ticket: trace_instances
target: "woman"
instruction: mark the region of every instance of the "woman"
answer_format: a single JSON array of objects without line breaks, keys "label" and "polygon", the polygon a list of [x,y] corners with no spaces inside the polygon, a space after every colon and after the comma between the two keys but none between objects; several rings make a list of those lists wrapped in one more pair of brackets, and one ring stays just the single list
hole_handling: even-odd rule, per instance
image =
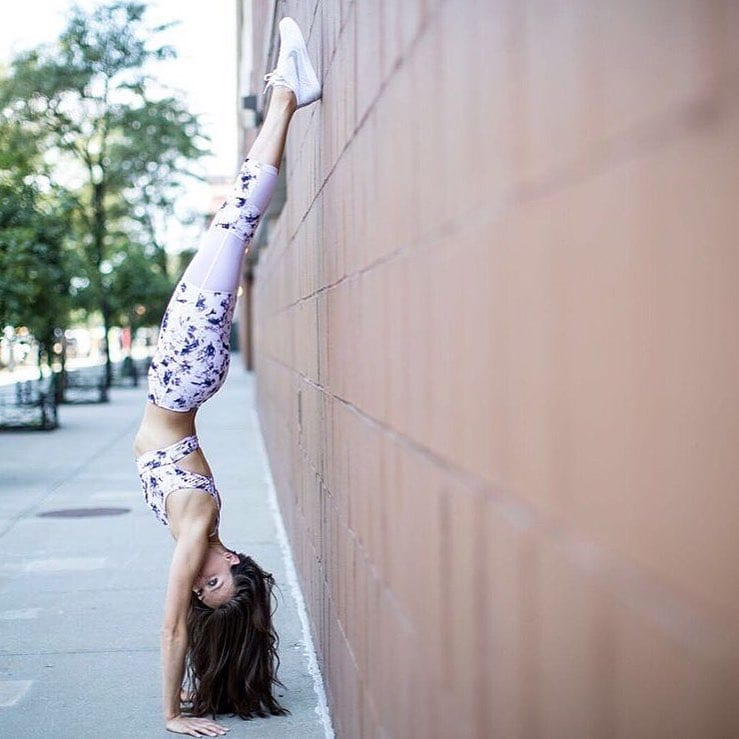
[{"label": "woman", "polygon": [[[277,639],[271,620],[272,578],[249,557],[225,547],[219,538],[220,498],[209,466],[196,438],[195,419],[198,407],[223,385],[229,366],[229,336],[245,250],[272,195],[291,118],[295,110],[319,99],[322,92],[299,27],[291,18],[280,21],[280,49],[276,68],[264,77],[272,94],[264,123],[243,164],[232,193],[215,216],[196,253],[176,287],[162,322],[158,344],[150,366],[148,402],[133,446],[146,501],[176,541],[169,573],[161,640],[164,717],[168,731],[196,736],[218,736],[228,730],[205,716],[229,711],[245,718],[286,713],[271,693],[276,681]],[[181,693],[187,663],[190,693]],[[192,703],[189,717],[181,713],[185,697]]]}]

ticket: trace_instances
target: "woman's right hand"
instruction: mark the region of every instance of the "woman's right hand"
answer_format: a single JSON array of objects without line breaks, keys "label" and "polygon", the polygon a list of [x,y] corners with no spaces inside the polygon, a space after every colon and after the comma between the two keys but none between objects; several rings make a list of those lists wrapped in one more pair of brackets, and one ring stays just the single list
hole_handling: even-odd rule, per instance
[{"label": "woman's right hand", "polygon": [[166,721],[166,729],[174,733],[185,734],[198,737],[203,736],[220,736],[224,735],[229,731],[228,727],[222,726],[209,719],[179,715]]}]

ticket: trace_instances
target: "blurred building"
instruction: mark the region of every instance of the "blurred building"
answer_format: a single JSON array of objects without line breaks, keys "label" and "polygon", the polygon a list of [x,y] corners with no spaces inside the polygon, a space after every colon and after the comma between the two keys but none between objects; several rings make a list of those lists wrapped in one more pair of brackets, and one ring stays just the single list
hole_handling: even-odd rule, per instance
[{"label": "blurred building", "polygon": [[[287,2],[241,2],[241,96],[261,92],[262,76],[275,64],[278,19],[291,14],[303,28],[324,85],[323,101],[295,114],[282,173],[285,191],[276,198],[248,267],[249,305],[258,408],[283,516],[296,560],[339,737],[739,737],[738,663],[739,378],[737,200],[739,180],[739,4],[728,2],[584,2],[294,0]],[[244,112],[243,155],[250,141],[253,113]]]}]

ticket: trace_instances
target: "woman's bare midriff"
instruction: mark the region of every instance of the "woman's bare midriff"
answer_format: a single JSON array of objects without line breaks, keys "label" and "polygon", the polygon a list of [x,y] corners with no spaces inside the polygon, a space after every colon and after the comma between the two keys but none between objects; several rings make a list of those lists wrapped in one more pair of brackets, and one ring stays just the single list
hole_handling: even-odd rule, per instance
[{"label": "woman's bare midriff", "polygon": [[[164,448],[188,436],[196,434],[195,423],[196,410],[184,412],[171,411],[147,402],[142,420],[134,441],[134,454],[139,457],[143,453]],[[178,462],[179,466],[202,474],[213,475],[202,450],[198,448]]]}]

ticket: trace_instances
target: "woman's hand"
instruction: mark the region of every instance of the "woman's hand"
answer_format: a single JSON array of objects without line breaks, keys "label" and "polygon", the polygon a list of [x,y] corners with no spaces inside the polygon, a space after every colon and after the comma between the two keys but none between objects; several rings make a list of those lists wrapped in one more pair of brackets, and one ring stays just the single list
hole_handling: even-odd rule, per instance
[{"label": "woman's hand", "polygon": [[179,715],[166,721],[166,729],[171,732],[199,737],[202,736],[218,736],[225,735],[230,729],[220,725],[209,719]]}]

